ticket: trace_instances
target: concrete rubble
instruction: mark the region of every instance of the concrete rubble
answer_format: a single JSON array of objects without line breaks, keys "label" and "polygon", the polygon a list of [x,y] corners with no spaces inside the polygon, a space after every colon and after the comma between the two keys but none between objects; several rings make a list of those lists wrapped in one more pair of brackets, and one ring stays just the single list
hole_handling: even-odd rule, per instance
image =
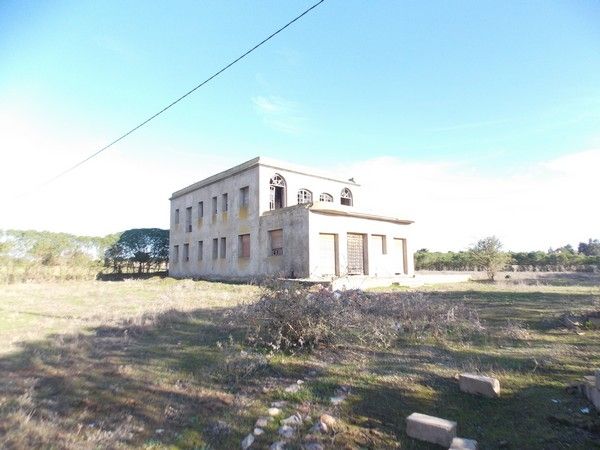
[{"label": "concrete rubble", "polygon": [[440,445],[445,447],[449,447],[456,436],[457,423],[452,421],[423,414],[419,413],[413,413],[405,419],[407,423],[406,432],[408,436],[416,439]]},{"label": "concrete rubble", "polygon": [[461,391],[473,394],[485,396],[490,398],[494,398],[500,396],[500,384],[498,379],[490,377],[474,374],[464,373],[459,375],[459,384]]},{"label": "concrete rubble", "polygon": [[449,450],[478,450],[478,445],[477,441],[470,439],[457,437],[452,440]]},{"label": "concrete rubble", "polygon": [[582,393],[594,406],[596,410],[600,411],[600,369],[595,370],[595,375],[589,376],[585,376],[583,381],[581,385],[581,389]]}]

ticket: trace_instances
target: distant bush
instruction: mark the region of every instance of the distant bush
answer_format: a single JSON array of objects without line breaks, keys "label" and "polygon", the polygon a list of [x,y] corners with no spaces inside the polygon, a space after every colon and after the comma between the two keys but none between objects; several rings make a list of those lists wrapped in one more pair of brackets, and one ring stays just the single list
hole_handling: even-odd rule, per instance
[{"label": "distant bush", "polygon": [[245,330],[247,340],[254,345],[276,351],[294,352],[312,350],[318,347],[354,344],[388,347],[402,339],[441,338],[463,338],[484,330],[475,311],[466,307],[462,302],[434,300],[422,294],[405,293],[379,294],[353,290],[343,292],[294,286],[269,289],[258,302],[243,306],[241,310],[233,314],[234,321]]},{"label": "distant bush", "polygon": [[[498,266],[499,270],[518,272],[527,271],[552,272],[576,271],[581,272],[594,272],[600,270],[600,257],[597,253],[599,241],[590,239],[588,243],[580,243],[577,252],[572,246],[568,245],[546,251],[514,252],[501,253],[506,257],[505,263]],[[483,269],[482,263],[475,258],[473,252],[466,251],[454,252],[431,252],[426,249],[419,249],[415,254],[415,270],[456,271],[475,271]]]}]

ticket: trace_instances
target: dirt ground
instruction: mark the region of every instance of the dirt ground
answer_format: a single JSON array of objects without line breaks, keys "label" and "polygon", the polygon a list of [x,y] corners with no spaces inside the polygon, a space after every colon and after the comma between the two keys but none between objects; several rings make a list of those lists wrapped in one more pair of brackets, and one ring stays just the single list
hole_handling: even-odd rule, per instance
[{"label": "dirt ground", "polygon": [[[520,274],[494,283],[472,282],[419,289],[432,298],[464,302],[477,310],[486,330],[486,338],[474,341],[453,339],[400,342],[387,348],[370,348],[357,345],[320,349],[310,355],[285,355],[260,352],[247,345],[231,319],[239,303],[256,301],[262,292],[255,286],[159,279],[139,281],[4,285],[0,290],[0,448],[178,448],[225,449],[240,448],[240,443],[274,401],[286,401],[281,419],[299,410],[308,418],[286,448],[301,448],[303,438],[318,415],[326,412],[338,419],[334,432],[320,438],[324,448],[437,448],[410,439],[405,433],[405,418],[414,411],[458,421],[459,436],[477,439],[482,448],[539,449],[586,449],[600,447],[600,416],[585,399],[566,391],[565,387],[600,366],[600,331],[583,324],[575,330],[563,325],[562,316],[581,317],[600,309],[600,290],[597,275],[565,274]],[[454,376],[463,371],[474,371],[497,377],[503,386],[500,399],[487,399],[460,393]],[[251,448],[266,448],[277,439],[278,418],[257,438]],[[342,386],[350,391],[346,400],[336,406],[330,402]],[[285,388],[301,379],[304,383],[297,392],[287,392]],[[410,289],[386,289],[401,295]]]}]

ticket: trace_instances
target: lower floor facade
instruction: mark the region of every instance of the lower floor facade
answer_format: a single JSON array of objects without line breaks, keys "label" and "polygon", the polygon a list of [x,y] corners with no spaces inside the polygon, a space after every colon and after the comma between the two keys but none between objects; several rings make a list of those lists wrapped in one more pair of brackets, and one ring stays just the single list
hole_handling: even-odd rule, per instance
[{"label": "lower floor facade", "polygon": [[412,276],[414,272],[413,253],[411,247],[410,226],[412,222],[350,211],[329,205],[303,204],[267,212],[260,216],[257,224],[240,223],[221,232],[218,228],[171,236],[169,274],[174,277],[242,280],[273,277],[326,280],[350,276],[385,277]]}]

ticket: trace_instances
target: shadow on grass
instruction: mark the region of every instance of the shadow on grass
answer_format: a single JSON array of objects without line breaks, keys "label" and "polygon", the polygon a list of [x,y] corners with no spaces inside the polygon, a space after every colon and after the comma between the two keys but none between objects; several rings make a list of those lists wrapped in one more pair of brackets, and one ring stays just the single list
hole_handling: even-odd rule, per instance
[{"label": "shadow on grass", "polygon": [[[375,355],[369,367],[369,373],[389,376],[371,379],[366,383],[358,381],[353,387],[353,401],[351,405],[351,415],[359,426],[384,430],[402,444],[400,448],[440,448],[411,440],[405,433],[405,418],[414,411],[458,422],[458,435],[478,440],[481,449],[555,449],[564,448],[581,449],[596,448],[600,443],[600,413],[582,414],[580,410],[591,405],[582,398],[566,393],[565,386],[555,378],[567,379],[573,372],[560,374],[553,370],[543,374],[532,372],[526,358],[505,356],[483,360],[478,352],[443,350],[435,348],[418,349]],[[443,375],[456,370],[457,374],[463,371],[460,366],[469,366],[474,362],[492,365],[501,380],[503,392],[500,398],[493,399],[467,394],[460,391],[457,380],[453,376]],[[439,373],[431,370],[428,365],[447,364],[446,370]],[[410,382],[388,381],[390,376],[406,377]]]},{"label": "shadow on grass", "polygon": [[240,350],[227,343],[230,335],[235,336],[241,331],[228,325],[224,318],[225,310],[200,309],[190,312],[168,311],[153,318],[152,323],[145,325],[100,326],[77,335],[54,335],[42,341],[23,343],[20,351],[0,359],[0,448],[54,447],[59,448],[86,448],[153,445],[161,443],[174,443],[181,448],[201,448],[209,444],[212,448],[236,448],[251,428],[257,416],[248,413],[247,399],[260,390],[266,378],[277,374],[260,355],[247,356],[240,361]]},{"label": "shadow on grass", "polygon": [[[251,429],[258,415],[251,404],[270,377],[300,375],[310,363],[307,359],[288,357],[280,367],[270,364],[258,354],[243,356],[233,342],[239,341],[241,330],[230,324],[227,318],[235,309],[198,309],[191,312],[167,311],[152,318],[148,324],[132,322],[118,326],[99,326],[78,335],[55,335],[42,341],[23,343],[20,351],[0,359],[0,448],[54,447],[59,448],[98,448],[128,446],[175,445],[180,448],[239,448],[240,441]],[[478,439],[483,448],[589,448],[589,436],[578,427],[558,426],[547,418],[555,410],[577,412],[585,403],[564,393],[562,381],[582,376],[585,364],[600,363],[599,359],[577,360],[578,356],[568,355],[564,364],[543,369],[535,367],[529,354],[486,354],[479,348],[455,348],[433,345],[403,343],[388,351],[364,350],[368,377],[353,384],[348,421],[365,429],[382,430],[406,448],[430,448],[405,437],[405,417],[416,411],[459,421],[459,435]],[[426,294],[448,299],[465,299],[494,328],[513,318],[537,327],[548,315],[560,314],[567,308],[586,308],[590,295],[523,292],[456,291]],[[470,366],[499,372],[508,385],[500,399],[489,400],[460,393],[454,379],[447,374]],[[333,364],[326,366],[313,384],[308,383],[314,397],[326,402],[337,384],[347,381]],[[597,343],[590,340],[585,351],[588,356],[600,353]],[[257,438],[255,448],[266,447],[267,435]],[[530,341],[531,351],[547,341]],[[349,379],[357,374],[350,366]]]}]

